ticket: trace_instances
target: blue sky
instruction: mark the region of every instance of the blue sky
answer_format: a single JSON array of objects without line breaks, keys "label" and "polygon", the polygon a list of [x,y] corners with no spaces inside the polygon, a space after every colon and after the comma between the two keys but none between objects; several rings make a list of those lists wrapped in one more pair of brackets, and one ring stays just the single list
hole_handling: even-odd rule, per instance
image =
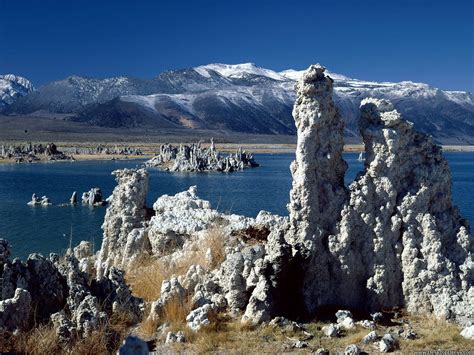
[{"label": "blue sky", "polygon": [[67,0],[0,0],[0,73],[13,73],[27,77],[37,86],[51,80],[61,79],[72,74],[101,77],[123,75],[150,78],[165,70],[185,68],[214,62],[229,63],[253,62],[260,66],[276,70],[303,69],[312,63],[319,62],[335,72],[356,78],[380,81],[396,81],[409,80],[428,83],[443,89],[474,91],[474,1],[468,0],[377,0],[318,1],[216,0],[173,1]]}]

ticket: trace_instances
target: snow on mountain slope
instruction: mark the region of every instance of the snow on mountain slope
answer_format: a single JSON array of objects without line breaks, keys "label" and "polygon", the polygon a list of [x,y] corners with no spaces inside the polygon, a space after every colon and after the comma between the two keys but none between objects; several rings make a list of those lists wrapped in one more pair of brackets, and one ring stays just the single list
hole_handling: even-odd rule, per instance
[{"label": "snow on mountain slope", "polygon": [[[58,112],[77,113],[77,120],[96,125],[128,127],[146,125],[152,127],[172,127],[218,129],[248,133],[283,134],[295,134],[295,128],[291,112],[295,97],[294,84],[304,71],[288,70],[279,72],[259,67],[251,63],[238,64],[209,64],[187,69],[166,71],[152,80],[135,79],[122,77],[106,79],[72,77],[45,85],[27,96],[19,99],[8,107],[7,113],[30,113],[39,110]],[[328,71],[328,75],[334,79],[334,99],[346,122],[346,135],[358,138],[357,118],[361,99],[369,96],[390,99],[398,110],[414,123],[417,128],[441,141],[453,143],[474,143],[474,93],[458,91],[444,91],[425,84],[406,81],[396,83],[360,80]]]},{"label": "snow on mountain slope", "polygon": [[[301,76],[303,74],[304,70],[296,71],[298,70],[289,69],[279,72],[278,74],[290,80],[297,81]],[[351,80],[351,79],[343,75],[335,73],[330,71],[326,71],[327,74],[331,76],[334,80]]]},{"label": "snow on mountain slope", "polygon": [[0,108],[13,103],[17,98],[25,96],[32,92],[35,89],[30,81],[22,77],[11,74],[5,75],[0,75]]},{"label": "snow on mountain slope", "polygon": [[50,82],[40,87],[28,95],[14,102],[4,110],[7,113],[27,114],[42,110],[57,113],[74,113],[78,112],[86,106],[91,104],[102,103],[124,95],[147,95],[161,91],[162,88],[157,81],[124,77],[117,77],[102,79],[85,77],[74,75],[61,80]]},{"label": "snow on mountain slope", "polygon": [[267,77],[272,79],[281,81],[286,79],[285,77],[274,71],[258,67],[253,63],[245,63],[241,64],[230,65],[226,64],[210,64],[194,68],[194,70],[204,77],[210,77],[210,70],[218,73],[222,76],[228,78],[242,78],[248,75],[254,75]]}]

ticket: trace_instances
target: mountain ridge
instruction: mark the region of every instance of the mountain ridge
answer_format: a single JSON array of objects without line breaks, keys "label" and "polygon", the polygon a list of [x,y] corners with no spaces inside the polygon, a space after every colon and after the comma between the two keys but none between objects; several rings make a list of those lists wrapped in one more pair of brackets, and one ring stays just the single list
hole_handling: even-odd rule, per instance
[{"label": "mountain ridge", "polygon": [[[100,79],[75,76],[46,84],[4,108],[6,114],[30,114],[41,110],[50,112],[69,113],[73,114],[72,120],[105,127],[147,127],[158,130],[167,127],[190,129],[216,129],[242,133],[263,134],[296,134],[291,113],[295,97],[294,84],[303,71],[287,70],[279,72],[259,67],[252,63],[245,63],[234,65],[215,63],[191,68],[166,71],[151,79],[139,79],[124,77]],[[462,143],[474,144],[474,93],[459,91],[445,91],[426,84],[409,81],[395,82],[378,82],[354,79],[344,75],[327,72],[334,81],[334,100],[346,122],[346,136],[358,137],[357,121],[359,101],[369,96],[391,100],[399,111],[414,122],[416,127],[439,141],[453,140]]]},{"label": "mountain ridge", "polygon": [[0,109],[6,106],[11,104],[20,97],[25,96],[34,91],[33,84],[27,79],[23,77],[17,75],[11,74],[6,74],[4,75],[0,75]]}]

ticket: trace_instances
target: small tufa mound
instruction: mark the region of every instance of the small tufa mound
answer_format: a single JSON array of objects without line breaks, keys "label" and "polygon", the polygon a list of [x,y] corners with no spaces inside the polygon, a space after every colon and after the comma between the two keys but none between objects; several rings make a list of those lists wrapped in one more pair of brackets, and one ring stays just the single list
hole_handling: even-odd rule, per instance
[{"label": "small tufa mound", "polygon": [[[95,187],[88,191],[83,193],[82,196],[82,204],[92,206],[105,206],[107,203],[107,201],[103,200],[102,192],[100,188]],[[73,197],[72,196],[71,199],[71,204],[73,199]]]},{"label": "small tufa mound", "polygon": [[39,197],[34,193],[33,193],[31,201],[30,200],[27,204],[30,206],[47,206],[51,205],[51,203],[50,199],[46,196]]}]

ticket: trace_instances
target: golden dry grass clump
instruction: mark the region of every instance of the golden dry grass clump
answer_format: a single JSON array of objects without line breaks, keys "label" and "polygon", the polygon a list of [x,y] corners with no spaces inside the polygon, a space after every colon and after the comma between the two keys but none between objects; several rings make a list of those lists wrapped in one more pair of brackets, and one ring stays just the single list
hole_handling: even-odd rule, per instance
[{"label": "golden dry grass clump", "polygon": [[62,343],[57,335],[52,323],[40,325],[27,332],[20,332],[16,335],[10,334],[0,334],[0,352],[9,352],[17,354],[32,354],[36,355],[53,354],[103,354],[114,353],[120,346],[127,335],[131,324],[129,314],[118,312],[113,314],[106,324],[101,325],[87,337],[82,339],[80,338],[73,339],[70,343]]},{"label": "golden dry grass clump", "polygon": [[[151,256],[144,257],[127,270],[126,276],[126,280],[135,296],[142,298],[148,302],[156,301],[160,296],[162,282],[169,279],[173,276],[184,275],[188,270],[191,265],[199,265],[205,269],[212,270],[218,267],[225,259],[225,235],[221,228],[215,227],[209,230],[205,239],[194,244],[190,251],[183,257],[172,263],[163,261],[162,259]],[[210,261],[205,255],[210,248],[212,257]]]},{"label": "golden dry grass clump", "polygon": [[[221,227],[215,226],[209,229],[205,238],[194,243],[186,255],[173,262],[166,261],[166,258],[157,258],[150,256],[143,258],[132,266],[126,273],[126,280],[135,296],[142,298],[147,302],[153,302],[160,298],[162,282],[169,279],[173,276],[185,275],[191,265],[198,265],[208,270],[212,270],[218,267],[225,259],[226,236]],[[183,302],[177,299],[173,299],[166,304],[160,317],[160,322],[153,320],[148,317],[151,308],[148,305],[144,319],[139,328],[139,333],[148,338],[154,334],[159,323],[167,323],[176,329],[185,327],[185,319],[191,310],[191,303],[189,299]]]}]

